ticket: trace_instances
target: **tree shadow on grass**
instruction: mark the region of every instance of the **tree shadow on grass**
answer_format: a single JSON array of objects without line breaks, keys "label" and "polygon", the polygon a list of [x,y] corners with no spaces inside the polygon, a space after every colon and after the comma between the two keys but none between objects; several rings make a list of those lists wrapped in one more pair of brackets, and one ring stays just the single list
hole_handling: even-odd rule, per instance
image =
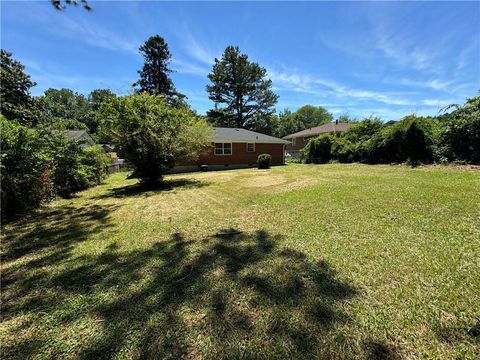
[{"label": "tree shadow on grass", "polygon": [[108,214],[118,206],[114,205],[103,205],[89,204],[81,207],[69,206],[64,206],[60,208],[50,209],[45,209],[24,219],[18,221],[9,228],[2,230],[2,261],[11,261],[36,252],[50,248],[52,248],[57,252],[66,253],[67,249],[78,243],[87,239],[89,235],[100,229],[104,229],[109,226],[108,219]]},{"label": "tree shadow on grass", "polygon": [[109,189],[107,193],[91,198],[94,199],[119,198],[141,196],[150,196],[160,192],[176,190],[177,189],[191,189],[204,187],[210,185],[209,182],[192,179],[169,179],[171,180],[166,180],[160,184],[155,186],[139,183],[122,187]]},{"label": "tree shadow on grass", "polygon": [[[342,309],[342,303],[358,294],[355,287],[339,279],[335,270],[325,261],[313,261],[305,254],[296,250],[278,247],[282,235],[273,235],[261,230],[251,233],[244,233],[234,229],[226,229],[201,241],[186,240],[181,234],[174,234],[169,241],[161,241],[146,249],[125,252],[112,243],[102,254],[73,257],[62,267],[40,275],[48,279],[38,283],[25,281],[26,272],[16,274],[17,291],[35,303],[6,301],[5,318],[11,318],[19,314],[32,319],[32,336],[20,337],[3,348],[7,357],[25,357],[25,349],[33,349],[49,356],[62,357],[73,351],[77,357],[87,359],[110,358],[121,355],[131,358],[292,358],[336,357],[345,346],[334,335],[336,326],[350,321]],[[60,338],[75,344],[72,348],[62,348]],[[70,329],[66,336],[61,329]],[[46,315],[38,319],[39,312]]]}]

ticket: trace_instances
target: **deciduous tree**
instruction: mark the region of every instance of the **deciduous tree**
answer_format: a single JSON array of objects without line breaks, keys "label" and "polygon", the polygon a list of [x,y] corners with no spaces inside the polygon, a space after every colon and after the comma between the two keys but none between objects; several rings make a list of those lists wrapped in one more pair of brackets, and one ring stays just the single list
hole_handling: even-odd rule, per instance
[{"label": "deciduous tree", "polygon": [[30,89],[37,84],[31,80],[29,75],[24,72],[25,67],[18,61],[12,58],[11,53],[1,49],[1,61],[0,78],[1,82],[0,93],[0,111],[7,119],[18,122],[23,125],[32,126],[38,122],[41,115],[37,102],[30,96]]},{"label": "deciduous tree", "polygon": [[169,106],[164,96],[156,96],[145,93],[119,98],[105,104],[101,109],[101,115],[105,121],[103,125],[104,129],[123,152],[127,160],[134,165],[136,175],[144,182],[150,184],[161,182],[164,174],[174,166],[176,162],[189,160],[198,156],[200,151],[211,141],[211,130],[206,121],[198,116],[185,105],[177,106]]}]

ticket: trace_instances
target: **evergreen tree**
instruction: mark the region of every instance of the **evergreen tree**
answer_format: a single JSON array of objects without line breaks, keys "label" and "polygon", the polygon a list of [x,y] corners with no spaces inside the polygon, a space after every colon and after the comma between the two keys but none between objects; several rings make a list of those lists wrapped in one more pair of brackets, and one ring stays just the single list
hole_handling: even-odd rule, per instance
[{"label": "evergreen tree", "polygon": [[142,92],[146,92],[152,95],[164,95],[170,103],[174,103],[184,98],[184,95],[177,92],[172,81],[169,76],[172,71],[169,66],[171,59],[171,54],[165,41],[161,36],[156,35],[149,38],[139,49],[144,58],[144,65],[138,72],[141,78],[133,85],[137,93]]},{"label": "evergreen tree", "polygon": [[265,68],[256,63],[249,61],[247,54],[241,54],[238,47],[229,46],[225,50],[220,60],[216,59],[212,71],[208,76],[212,84],[206,87],[210,99],[215,102],[216,107],[208,112],[209,118],[218,119],[223,119],[223,123],[241,128],[248,127],[252,119],[261,115],[266,116],[274,113],[274,106],[277,102],[278,96],[271,91],[272,81],[266,78],[267,73]]}]

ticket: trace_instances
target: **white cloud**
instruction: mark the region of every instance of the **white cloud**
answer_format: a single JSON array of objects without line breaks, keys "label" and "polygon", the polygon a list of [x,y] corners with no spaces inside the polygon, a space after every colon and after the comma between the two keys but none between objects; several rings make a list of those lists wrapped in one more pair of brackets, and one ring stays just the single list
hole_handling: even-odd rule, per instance
[{"label": "white cloud", "polygon": [[404,78],[402,79],[392,80],[388,82],[390,83],[394,83],[409,86],[417,87],[426,88],[434,90],[448,90],[454,82],[452,81],[443,81],[439,79],[435,79],[424,81],[411,80],[411,79]]},{"label": "white cloud", "polygon": [[403,98],[391,94],[351,88],[330,80],[313,77],[314,76],[295,73],[291,73],[269,69],[268,74],[275,86],[279,86],[283,89],[301,93],[308,93],[322,97],[331,96],[361,100],[370,100],[392,105],[411,105],[411,102]]},{"label": "white cloud", "polygon": [[173,70],[178,71],[176,72],[194,75],[204,77],[206,78],[211,69],[205,66],[201,65],[194,64],[194,63],[179,59],[178,60],[178,57],[172,60],[172,64]]},{"label": "white cloud", "polygon": [[183,46],[188,55],[196,61],[201,63],[205,65],[213,65],[215,57],[214,52],[204,44],[194,37],[192,33],[186,23],[184,23],[183,26],[182,36],[181,39],[183,43]]},{"label": "white cloud", "polygon": [[115,33],[101,27],[97,24],[93,24],[85,21],[75,21],[70,18],[65,18],[59,22],[63,28],[57,33],[60,35],[69,38],[75,39],[75,41],[81,41],[89,45],[110,50],[126,52],[127,53],[138,55],[138,49],[141,43],[136,41],[119,36]]},{"label": "white cloud", "polygon": [[443,107],[447,106],[451,104],[457,103],[458,101],[454,99],[424,99],[423,101],[422,99],[422,104],[427,106],[438,107]]},{"label": "white cloud", "polygon": [[52,62],[42,64],[28,59],[22,61],[26,68],[26,71],[37,84],[31,91],[34,96],[42,95],[47,88],[69,88],[80,93],[86,94],[95,89],[101,88],[104,89],[110,89],[118,94],[125,94],[130,93],[134,79],[126,77],[112,79],[107,77],[78,75],[76,74],[69,74],[57,64]]}]

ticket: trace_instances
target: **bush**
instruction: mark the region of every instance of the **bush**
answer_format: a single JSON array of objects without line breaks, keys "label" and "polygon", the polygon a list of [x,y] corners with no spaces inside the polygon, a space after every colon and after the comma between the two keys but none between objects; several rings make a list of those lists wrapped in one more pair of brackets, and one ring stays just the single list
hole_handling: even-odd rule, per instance
[{"label": "bush", "polygon": [[43,200],[51,198],[54,194],[53,183],[51,178],[54,170],[49,158],[49,154],[44,149],[42,140],[37,133],[6,119],[0,115],[1,131],[1,167],[0,172],[1,194],[1,205],[2,219],[8,218],[16,214],[23,213],[40,205]]},{"label": "bush", "polygon": [[369,163],[395,163],[408,162],[412,163],[425,162],[431,162],[433,158],[433,146],[434,144],[431,125],[424,119],[413,116],[409,116],[390,126],[384,128],[365,143],[364,151],[362,160]]},{"label": "bush", "polygon": [[67,138],[62,132],[43,127],[32,130],[0,117],[1,125],[1,204],[2,218],[7,219],[19,214],[25,213],[39,206],[43,202],[58,196],[69,197],[73,193],[97,184],[105,177],[108,158],[100,147],[81,148],[75,140]]},{"label": "bush", "polygon": [[99,184],[105,179],[107,174],[106,170],[109,164],[109,156],[103,151],[102,147],[97,145],[97,146],[86,147],[82,149],[82,152],[79,160],[80,164],[79,171],[83,174],[84,178],[84,184],[88,187],[94,186]]},{"label": "bush", "polygon": [[460,160],[470,163],[476,164],[480,164],[480,96],[468,100],[463,107],[459,107],[454,111],[446,116],[447,124],[440,140],[440,146],[442,150],[442,154],[451,161]]},{"label": "bush", "polygon": [[271,155],[269,154],[260,154],[258,157],[257,161],[258,163],[258,169],[266,169],[270,168],[271,160]]},{"label": "bush", "polygon": [[335,136],[330,134],[325,134],[312,139],[309,141],[302,151],[306,159],[306,163],[324,163],[329,162],[332,158],[332,145],[335,141]]}]

